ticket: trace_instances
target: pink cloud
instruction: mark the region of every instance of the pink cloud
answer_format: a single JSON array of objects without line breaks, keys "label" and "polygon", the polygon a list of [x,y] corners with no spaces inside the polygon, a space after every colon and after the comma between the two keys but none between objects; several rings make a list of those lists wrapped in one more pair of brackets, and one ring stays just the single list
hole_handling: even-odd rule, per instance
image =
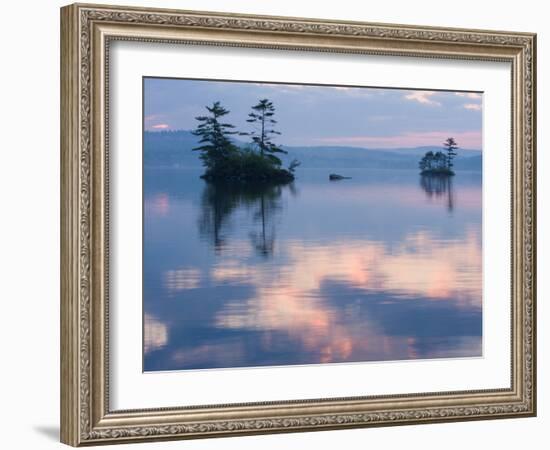
[{"label": "pink cloud", "polygon": [[431,98],[436,95],[438,92],[428,91],[415,91],[404,96],[405,99],[418,102],[422,104],[433,106],[441,106],[441,103]]},{"label": "pink cloud", "polygon": [[457,96],[464,97],[472,99],[481,99],[481,94],[479,93],[470,93],[458,92],[454,94]]},{"label": "pink cloud", "polygon": [[162,114],[152,114],[144,116],[144,121],[145,129],[149,131],[153,131],[158,130],[158,131],[170,129],[171,128],[169,124],[164,122],[166,116]]},{"label": "pink cloud", "polygon": [[161,124],[156,124],[151,126],[152,129],[155,129],[162,130],[170,128],[171,127],[167,124],[163,123]]},{"label": "pink cloud", "polygon": [[468,104],[464,104],[463,106],[465,109],[472,110],[481,111],[482,107],[482,105],[478,103],[466,103]]},{"label": "pink cloud", "polygon": [[482,135],[481,131],[454,132],[452,131],[437,131],[435,132],[411,132],[393,136],[354,136],[336,137],[318,138],[314,140],[318,143],[325,145],[347,145],[360,147],[383,148],[430,146],[434,145],[439,146],[449,137],[453,136],[461,148],[467,148],[482,149]]}]

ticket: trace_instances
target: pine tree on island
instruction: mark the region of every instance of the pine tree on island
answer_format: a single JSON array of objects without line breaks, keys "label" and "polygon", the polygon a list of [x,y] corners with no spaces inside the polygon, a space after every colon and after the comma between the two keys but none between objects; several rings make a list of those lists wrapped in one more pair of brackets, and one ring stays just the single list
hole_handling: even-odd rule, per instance
[{"label": "pine tree on island", "polygon": [[243,135],[250,136],[259,149],[261,155],[267,157],[276,165],[280,166],[283,162],[274,154],[281,153],[286,154],[287,152],[273,142],[272,135],[280,135],[281,133],[272,127],[278,122],[272,118],[276,112],[272,102],[267,99],[261,99],[257,105],[252,106],[253,112],[249,113],[249,118],[247,122],[255,125],[255,129],[250,132],[243,132],[239,134]]},{"label": "pine tree on island", "polygon": [[457,155],[456,150],[458,150],[458,146],[456,142],[453,137],[450,137],[445,140],[444,145],[443,143],[447,156],[447,167],[452,171],[454,157]]},{"label": "pine tree on island", "polygon": [[211,107],[205,106],[210,115],[200,116],[195,118],[200,123],[192,133],[200,138],[199,142],[201,145],[192,150],[201,152],[200,158],[208,171],[215,171],[223,164],[224,160],[228,159],[238,151],[237,147],[232,142],[230,136],[239,133],[233,129],[236,127],[232,124],[220,122],[221,118],[230,112],[222,106],[218,100]]}]

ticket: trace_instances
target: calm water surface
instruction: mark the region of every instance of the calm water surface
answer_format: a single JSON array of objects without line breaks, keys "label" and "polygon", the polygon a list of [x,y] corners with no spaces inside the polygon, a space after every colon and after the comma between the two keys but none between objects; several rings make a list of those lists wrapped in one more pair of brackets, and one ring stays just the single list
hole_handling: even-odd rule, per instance
[{"label": "calm water surface", "polygon": [[295,183],[287,186],[242,188],[207,184],[199,178],[201,169],[144,169],[144,367],[145,371],[460,357],[481,356],[482,313],[481,174],[460,171],[452,180],[423,178],[413,171],[375,171],[352,169],[340,171],[353,179],[329,182],[327,169],[300,169]]}]

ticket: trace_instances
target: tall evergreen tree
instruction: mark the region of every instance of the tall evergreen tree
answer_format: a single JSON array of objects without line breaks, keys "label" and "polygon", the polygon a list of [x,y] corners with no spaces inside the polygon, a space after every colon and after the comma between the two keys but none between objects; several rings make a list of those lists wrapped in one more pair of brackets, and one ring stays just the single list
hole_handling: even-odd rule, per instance
[{"label": "tall evergreen tree", "polygon": [[451,170],[453,166],[453,160],[456,155],[457,155],[456,150],[459,148],[454,138],[452,137],[448,137],[450,138],[447,138],[443,145],[446,152],[447,166],[448,169]]},{"label": "tall evergreen tree", "polygon": [[200,146],[193,148],[194,151],[200,151],[203,164],[209,169],[213,169],[238,150],[230,140],[230,136],[239,132],[232,130],[236,127],[231,124],[219,121],[223,116],[227,115],[230,111],[221,106],[220,102],[216,101],[211,107],[206,106],[209,115],[199,116],[195,118],[200,123],[193,132],[193,134],[200,137]]},{"label": "tall evergreen tree", "polygon": [[280,153],[286,154],[287,152],[273,142],[271,137],[282,134],[275,130],[274,125],[278,122],[273,119],[275,112],[275,108],[272,102],[267,99],[262,99],[256,105],[252,106],[252,111],[248,116],[247,122],[252,123],[256,129],[248,133],[244,132],[239,134],[244,135],[251,136],[254,143],[258,146],[261,155],[267,157],[275,164],[280,166],[282,162],[275,154]]}]

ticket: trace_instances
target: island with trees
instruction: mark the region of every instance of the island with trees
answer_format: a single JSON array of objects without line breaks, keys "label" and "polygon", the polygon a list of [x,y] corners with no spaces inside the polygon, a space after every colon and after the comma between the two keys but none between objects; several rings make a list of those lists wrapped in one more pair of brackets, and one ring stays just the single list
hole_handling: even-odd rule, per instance
[{"label": "island with trees", "polygon": [[453,158],[457,155],[458,145],[453,137],[448,137],[444,143],[444,147],[443,151],[436,151],[438,152],[429,151],[423,156],[419,163],[419,167],[422,175],[454,176],[455,174],[453,170]]},{"label": "island with trees", "polygon": [[[192,133],[199,137],[199,146],[192,149],[200,152],[200,158],[206,171],[201,177],[208,181],[264,182],[275,184],[285,184],[293,181],[295,177],[294,172],[300,163],[296,160],[292,161],[287,168],[282,168],[282,160],[276,155],[288,153],[282,147],[274,143],[274,136],[281,133],[275,130],[276,119],[274,121],[275,108],[272,102],[267,99],[261,99],[252,109],[246,121],[253,128],[249,131],[237,131],[234,125],[226,122],[224,118],[230,111],[223,107],[219,101],[214,102],[211,107],[207,106],[207,115],[195,117],[199,124]],[[250,137],[250,142],[240,147],[233,137],[235,135]]]}]

